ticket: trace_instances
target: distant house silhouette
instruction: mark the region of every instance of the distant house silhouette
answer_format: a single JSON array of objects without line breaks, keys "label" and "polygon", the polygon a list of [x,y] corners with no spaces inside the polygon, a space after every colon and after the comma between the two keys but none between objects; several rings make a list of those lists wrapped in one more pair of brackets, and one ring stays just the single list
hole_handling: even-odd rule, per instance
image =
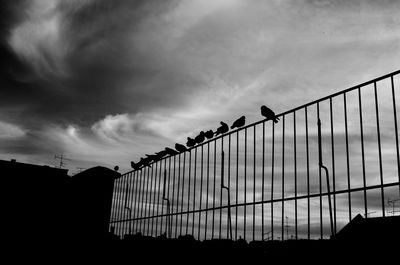
[{"label": "distant house silhouette", "polygon": [[107,235],[109,228],[109,223],[112,205],[112,199],[114,184],[114,180],[121,175],[117,172],[104,167],[97,166],[84,171],[72,177],[74,193],[73,197],[74,207],[73,216],[75,217],[74,224],[78,238],[86,238],[90,240],[96,239],[94,240],[102,239]]},{"label": "distant house silhouette", "polygon": [[391,242],[392,240],[400,238],[400,216],[377,217],[371,218],[363,218],[359,213],[332,238],[336,240],[341,240],[349,242],[354,241],[366,243],[370,243],[381,244]]},{"label": "distant house silhouette", "polygon": [[95,167],[82,172],[72,177],[68,176],[68,170],[46,166],[22,163],[13,160],[9,161],[0,160],[0,176],[2,181],[3,207],[2,215],[5,220],[4,228],[1,236],[10,244],[21,245],[51,244],[84,241],[100,238],[107,234],[110,214],[114,179],[120,176],[118,172],[102,167]]},{"label": "distant house silhouette", "polygon": [[[43,240],[52,240],[56,237],[63,236],[69,233],[63,229],[69,222],[65,217],[64,212],[70,211],[70,206],[68,203],[68,198],[71,180],[67,174],[68,170],[64,169],[54,168],[47,166],[29,164],[17,162],[14,160],[8,161],[0,160],[0,174],[2,182],[2,193],[4,197],[4,205],[5,211],[2,216],[7,217],[5,233],[6,233],[6,238],[23,241],[34,241],[40,238]],[[64,232],[64,235],[59,234]]]}]

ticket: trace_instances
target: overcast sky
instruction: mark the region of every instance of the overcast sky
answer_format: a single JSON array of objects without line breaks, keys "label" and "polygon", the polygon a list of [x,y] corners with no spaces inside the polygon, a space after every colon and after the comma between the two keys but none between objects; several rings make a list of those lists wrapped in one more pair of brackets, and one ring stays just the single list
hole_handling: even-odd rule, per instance
[{"label": "overcast sky", "polygon": [[109,166],[119,165],[122,171],[129,170],[129,161],[139,159],[143,154],[155,152],[179,142],[185,142],[187,136],[195,136],[199,130],[218,127],[220,119],[230,123],[242,115],[247,115],[247,122],[259,121],[259,106],[265,104],[279,113],[320,97],[399,69],[400,47],[400,1],[323,0],[277,1],[213,0],[157,1],[87,0],[2,1],[0,32],[1,75],[0,80],[0,159],[8,160],[14,158],[22,162],[55,165],[54,156],[62,154],[73,160],[67,163],[71,173],[76,172],[76,167]]}]

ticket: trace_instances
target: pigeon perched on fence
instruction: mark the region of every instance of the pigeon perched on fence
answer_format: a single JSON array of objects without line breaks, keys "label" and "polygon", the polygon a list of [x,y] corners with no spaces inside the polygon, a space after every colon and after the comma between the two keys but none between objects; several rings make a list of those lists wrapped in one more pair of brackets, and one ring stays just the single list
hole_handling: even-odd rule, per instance
[{"label": "pigeon perched on fence", "polygon": [[138,163],[144,167],[149,166],[147,167],[152,167],[149,165],[150,161],[148,158],[141,158],[139,162]]},{"label": "pigeon perched on fence", "polygon": [[184,145],[177,143],[175,144],[175,148],[178,152],[183,153],[181,152],[186,152],[188,150]]},{"label": "pigeon perched on fence", "polygon": [[204,133],[204,134],[207,139],[209,139],[213,138],[214,134],[215,133],[211,130],[209,130]]},{"label": "pigeon perched on fence", "polygon": [[276,124],[279,120],[279,118],[275,116],[275,113],[270,109],[264,105],[262,106],[261,107],[261,112],[262,116],[266,117],[268,121],[269,120],[273,120]]},{"label": "pigeon perched on fence", "polygon": [[160,158],[156,155],[150,155],[146,154],[147,158],[149,162],[153,161],[155,162]]},{"label": "pigeon perched on fence", "polygon": [[140,165],[137,163],[133,163],[135,162],[131,161],[131,167],[135,170],[140,170]]},{"label": "pigeon perched on fence", "polygon": [[218,130],[215,132],[215,136],[222,134],[223,134],[229,131],[229,126],[225,123],[221,121],[220,124],[222,125],[216,129]]},{"label": "pigeon perched on fence", "polygon": [[167,153],[167,154],[172,156],[180,153],[177,152],[177,151],[168,147],[165,148],[165,149]]},{"label": "pigeon perched on fence", "polygon": [[193,139],[189,137],[187,137],[187,141],[186,146],[188,147],[192,147],[196,145],[196,141]]},{"label": "pigeon perched on fence", "polygon": [[156,154],[159,158],[160,159],[168,154],[166,150],[163,150],[159,152],[156,152]]},{"label": "pigeon perched on fence", "polygon": [[232,129],[237,128],[239,128],[245,125],[245,116],[242,116],[234,122],[230,128]]},{"label": "pigeon perched on fence", "polygon": [[205,139],[205,136],[204,131],[201,131],[198,136],[195,137],[195,140],[197,144],[198,144],[202,143]]}]

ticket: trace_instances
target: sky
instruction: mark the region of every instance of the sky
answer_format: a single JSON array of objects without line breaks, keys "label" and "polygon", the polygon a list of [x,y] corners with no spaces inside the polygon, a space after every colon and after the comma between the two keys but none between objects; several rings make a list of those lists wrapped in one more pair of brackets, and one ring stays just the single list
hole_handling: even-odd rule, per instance
[{"label": "sky", "polygon": [[0,28],[1,73],[0,78],[0,159],[39,164],[58,165],[53,156],[62,154],[71,160],[66,161],[70,174],[76,173],[79,167],[87,168],[98,165],[110,167],[119,166],[121,172],[129,171],[129,161],[136,161],[146,153],[153,153],[178,142],[185,143],[187,135],[193,137],[201,130],[218,127],[221,120],[230,123],[245,114],[248,123],[260,120],[259,107],[264,104],[279,113],[316,99],[399,69],[400,45],[400,1],[322,0],[279,1],[213,0],[158,1],[58,0],[18,0],[14,1],[2,1]]}]

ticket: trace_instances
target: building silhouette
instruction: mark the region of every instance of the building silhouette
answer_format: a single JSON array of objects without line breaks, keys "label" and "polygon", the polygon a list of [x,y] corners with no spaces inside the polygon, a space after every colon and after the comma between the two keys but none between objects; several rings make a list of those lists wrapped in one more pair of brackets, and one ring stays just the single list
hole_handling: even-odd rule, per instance
[{"label": "building silhouette", "polygon": [[113,179],[120,174],[104,167],[95,167],[84,171],[72,177],[67,174],[68,170],[46,166],[23,163],[14,160],[8,161],[0,160],[0,176],[2,181],[3,207],[3,217],[5,221],[3,228],[3,237],[10,246],[35,246],[43,244],[47,246],[58,243],[65,244],[92,241],[96,240],[107,235],[108,229],[108,223],[110,215],[113,186]]}]

